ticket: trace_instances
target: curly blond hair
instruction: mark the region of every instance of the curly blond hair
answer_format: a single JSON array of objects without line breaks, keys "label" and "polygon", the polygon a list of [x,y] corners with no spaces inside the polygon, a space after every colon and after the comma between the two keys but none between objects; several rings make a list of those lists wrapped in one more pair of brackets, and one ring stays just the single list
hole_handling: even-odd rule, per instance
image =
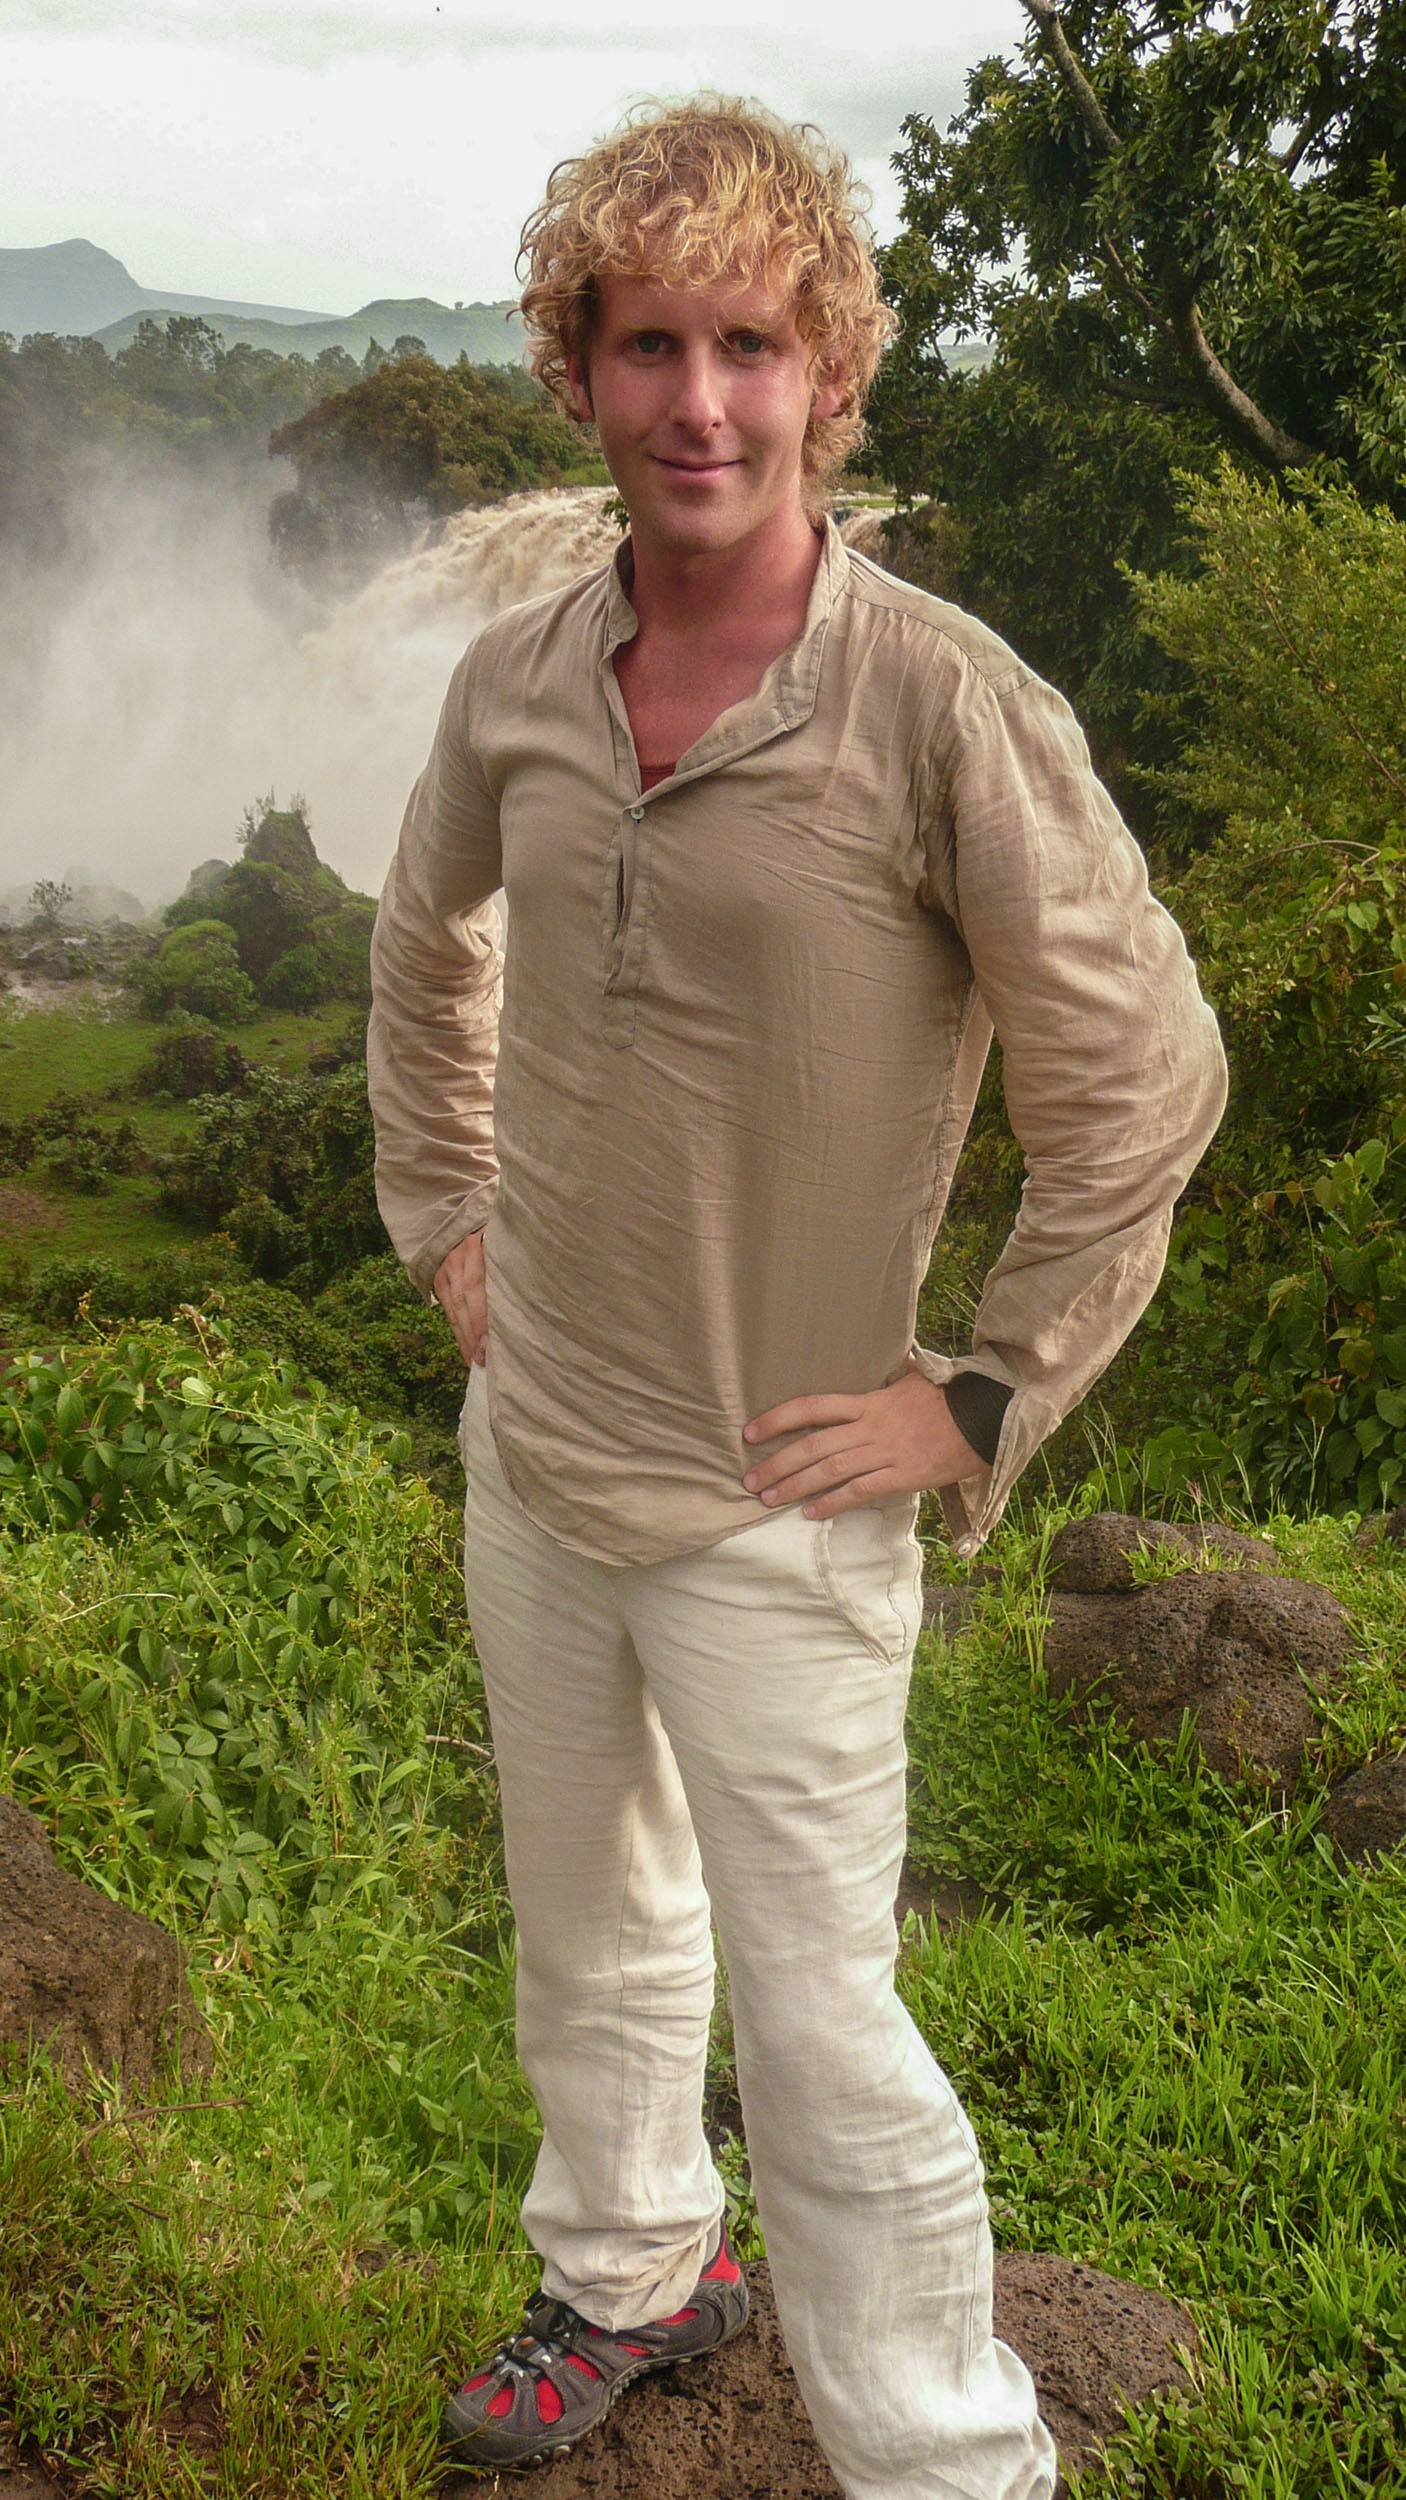
[{"label": "curly blond hair", "polygon": [[815,367],[842,373],[846,394],[836,415],[810,421],[802,445],[802,486],[809,509],[823,510],[828,486],[863,437],[863,402],[897,318],[880,298],[867,211],[872,202],[844,154],[809,123],[789,124],[754,102],[709,92],[672,103],[648,102],[593,148],[554,167],[542,202],[523,225],[517,266],[528,263],[521,304],[528,335],[526,362],[571,420],[580,422],[568,388],[567,360],[588,348],[602,276],[650,277],[673,286],[779,280]]}]

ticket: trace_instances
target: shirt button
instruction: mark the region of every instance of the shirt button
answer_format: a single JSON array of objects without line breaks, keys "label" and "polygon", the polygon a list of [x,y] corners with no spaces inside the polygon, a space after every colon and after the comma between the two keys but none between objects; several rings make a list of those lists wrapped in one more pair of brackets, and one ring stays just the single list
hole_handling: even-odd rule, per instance
[{"label": "shirt button", "polygon": [[634,806],[629,811],[630,818],[637,823],[643,819],[644,811],[643,806]]}]

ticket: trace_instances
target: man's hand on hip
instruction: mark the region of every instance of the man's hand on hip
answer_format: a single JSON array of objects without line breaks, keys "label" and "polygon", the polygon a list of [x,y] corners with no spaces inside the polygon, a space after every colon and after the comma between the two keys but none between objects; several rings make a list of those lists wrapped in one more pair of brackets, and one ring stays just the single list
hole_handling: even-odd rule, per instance
[{"label": "man's hand on hip", "polygon": [[483,1237],[481,1230],[462,1239],[445,1257],[433,1276],[433,1291],[450,1322],[465,1363],[484,1365],[488,1340],[488,1324]]},{"label": "man's hand on hip", "polygon": [[751,1420],[746,1434],[759,1443],[788,1431],[802,1434],[769,1457],[749,1459],[742,1483],[772,1507],[802,1501],[807,1516],[820,1517],[961,1480],[987,1466],[951,1418],[945,1392],[911,1365],[904,1378],[874,1392],[807,1395],[785,1401]]}]

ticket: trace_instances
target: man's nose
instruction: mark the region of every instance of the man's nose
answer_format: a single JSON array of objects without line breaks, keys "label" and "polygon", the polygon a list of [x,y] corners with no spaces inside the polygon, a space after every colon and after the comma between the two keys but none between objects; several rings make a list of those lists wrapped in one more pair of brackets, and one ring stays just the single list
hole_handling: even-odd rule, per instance
[{"label": "man's nose", "polygon": [[724,410],[714,355],[708,346],[700,345],[686,351],[679,361],[671,409],[674,420],[695,433],[705,433],[716,429],[723,422]]}]

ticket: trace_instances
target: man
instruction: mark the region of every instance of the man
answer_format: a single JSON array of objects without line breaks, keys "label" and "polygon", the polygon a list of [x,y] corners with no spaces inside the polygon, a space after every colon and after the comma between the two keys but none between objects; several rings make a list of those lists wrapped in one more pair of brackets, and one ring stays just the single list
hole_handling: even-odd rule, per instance
[{"label": "man", "polygon": [[[980,1548],[1028,1458],[1104,1367],[1156,1288],[1174,1202],[1221,1116],[1226,1072],[1215,1021],[1064,701],[980,623],[848,551],[824,505],[888,330],[844,159],[762,112],[711,97],[646,114],[556,173],[524,236],[535,369],[599,439],[631,526],[606,569],[494,619],[458,663],[379,904],[368,1055],[382,1215],[413,1280],[446,1311],[464,1356],[465,1585],[495,1743],[518,1952],[518,2044],[545,2130],[521,2219],[545,2263],[523,2330],[480,2359],[446,2410],[457,2457],[489,2471],[566,2447],[642,2372],[714,2348],[745,2323],[746,2295],[700,2113],[718,1930],[726,1958],[747,2151],[787,2350],[819,2441],[848,2500],[1050,2500],[1056,2455],[1024,2363],[993,2335],[985,2171],[962,2105],[894,1990],[894,1899],[905,1839],[904,1701],[922,1611],[918,1497],[934,1486],[959,1554]],[[1016,1227],[985,1285],[968,1362],[914,1346],[915,1306],[994,1028],[1028,1177]],[[488,899],[503,888],[511,914],[504,961]]]}]

